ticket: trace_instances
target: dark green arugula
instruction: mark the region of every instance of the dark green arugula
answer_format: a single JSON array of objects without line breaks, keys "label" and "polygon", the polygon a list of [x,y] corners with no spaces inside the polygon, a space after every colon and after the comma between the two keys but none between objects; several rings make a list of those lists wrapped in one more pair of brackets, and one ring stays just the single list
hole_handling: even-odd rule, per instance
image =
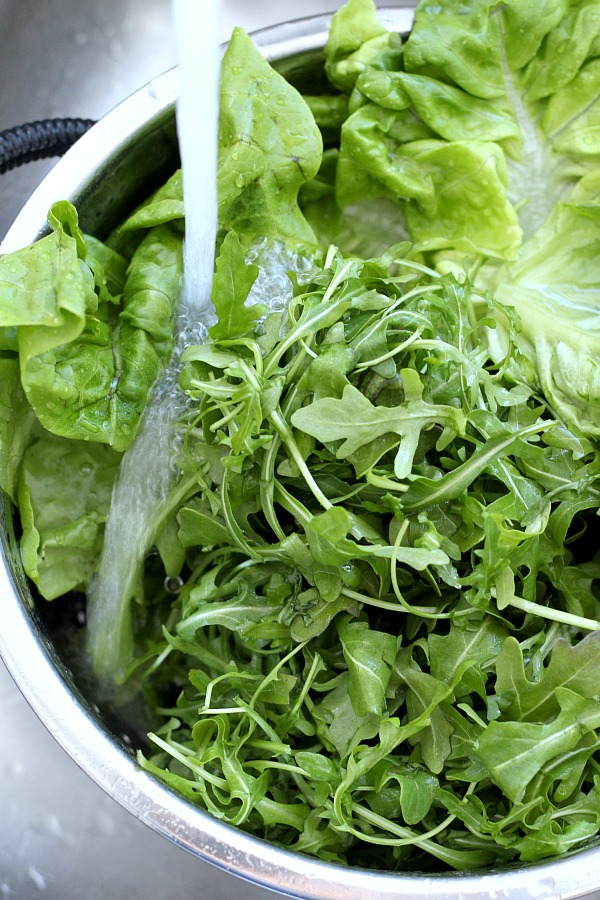
[{"label": "dark green arugula", "polygon": [[[463,280],[426,269],[400,244],[381,259],[345,258],[333,248],[307,284],[296,286],[287,314],[244,305],[255,274],[251,267],[230,284],[239,245],[226,241],[215,279],[216,302],[227,312],[213,331],[213,342],[188,348],[180,383],[192,400],[186,432],[187,467],[196,466],[198,490],[176,515],[187,558],[184,581],[160,643],[150,643],[142,677],[148,699],[164,721],[150,736],[157,752],[139,762],[213,815],[285,846],[331,860],[392,869],[475,868],[517,858],[528,860],[561,853],[596,834],[600,825],[600,681],[600,603],[592,585],[600,570],[592,537],[600,496],[599,452],[589,440],[566,429],[527,380],[528,363],[517,348],[515,314]],[[506,358],[498,365],[488,348],[500,317],[510,339]]]}]

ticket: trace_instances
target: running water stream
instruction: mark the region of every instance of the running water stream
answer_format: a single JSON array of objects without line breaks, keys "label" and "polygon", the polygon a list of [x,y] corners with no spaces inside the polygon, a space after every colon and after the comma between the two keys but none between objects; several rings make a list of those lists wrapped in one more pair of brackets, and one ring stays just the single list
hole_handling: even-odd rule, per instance
[{"label": "running water stream", "polygon": [[157,511],[162,508],[178,476],[174,460],[176,449],[175,423],[184,408],[184,398],[176,391],[181,352],[186,345],[204,339],[215,312],[210,297],[212,281],[217,223],[217,191],[216,184],[219,74],[220,62],[218,33],[220,0],[173,0],[173,18],[177,40],[181,78],[180,93],[177,108],[177,123],[182,164],[186,223],[184,250],[184,277],[177,324],[176,347],[171,360],[147,407],[134,443],[124,455],[112,496],[99,570],[88,589],[88,650],[95,673],[105,685],[124,676],[122,668],[131,640],[131,600],[157,521]]}]

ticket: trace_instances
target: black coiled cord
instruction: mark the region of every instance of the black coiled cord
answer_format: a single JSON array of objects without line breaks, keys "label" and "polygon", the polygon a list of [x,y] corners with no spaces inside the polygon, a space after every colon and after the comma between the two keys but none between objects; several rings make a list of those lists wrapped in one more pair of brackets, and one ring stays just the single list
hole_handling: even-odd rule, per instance
[{"label": "black coiled cord", "polygon": [[29,162],[42,158],[57,156],[61,156],[96,122],[90,119],[70,118],[56,118],[36,121],[11,128],[0,132],[0,174]]}]

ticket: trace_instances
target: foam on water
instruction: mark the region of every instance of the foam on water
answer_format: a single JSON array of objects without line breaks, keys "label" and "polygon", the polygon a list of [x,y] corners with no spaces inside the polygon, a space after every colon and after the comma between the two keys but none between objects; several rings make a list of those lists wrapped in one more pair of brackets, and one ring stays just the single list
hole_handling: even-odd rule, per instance
[{"label": "foam on water", "polygon": [[177,121],[182,162],[186,228],[184,247],[184,278],[177,331],[176,350],[146,410],[133,445],[124,455],[112,496],[99,570],[88,589],[88,650],[95,673],[107,686],[113,678],[122,679],[123,655],[131,636],[130,602],[143,560],[149,548],[157,512],[164,503],[177,476],[175,460],[177,447],[175,423],[185,407],[185,398],[177,389],[181,351],[187,344],[206,339],[206,327],[214,318],[214,308],[210,299],[217,223],[217,199],[216,176],[217,154],[219,62],[218,36],[219,0],[173,0],[173,15],[178,44],[181,78],[180,96],[177,108]]},{"label": "foam on water", "polygon": [[288,273],[295,272],[299,284],[306,283],[314,266],[307,257],[291,249],[282,241],[259,238],[251,246],[246,253],[244,262],[258,265],[259,272],[246,300],[246,305],[264,304],[270,312],[285,310],[293,297],[293,285]]}]

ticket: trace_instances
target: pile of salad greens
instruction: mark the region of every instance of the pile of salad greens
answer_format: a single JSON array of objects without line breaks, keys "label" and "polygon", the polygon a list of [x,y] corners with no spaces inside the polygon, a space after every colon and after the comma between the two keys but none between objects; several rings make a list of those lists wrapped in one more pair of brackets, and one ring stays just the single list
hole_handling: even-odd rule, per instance
[{"label": "pile of salad greens", "polygon": [[[113,677],[140,692],[148,706],[150,750],[140,751],[139,764],[215,817],[287,848],[334,862],[401,871],[469,870],[515,860],[536,861],[584,846],[600,833],[600,560],[597,535],[600,489],[600,0],[423,0],[408,38],[386,31],[371,0],[350,0],[334,15],[325,51],[326,87],[304,96],[264,61],[244,31],[236,30],[223,60],[219,141],[219,234],[212,296],[217,315],[207,341],[185,348],[178,388],[187,397],[177,427],[173,489],[157,513],[148,554],[123,605],[131,639],[117,635],[119,662]],[[85,590],[97,567],[115,476],[173,347],[185,225],[180,171],[103,242],[80,231],[74,207],[63,201],[51,209],[50,234],[31,247],[0,259],[0,483],[19,511],[23,565],[41,597],[67,604]],[[291,298],[282,308],[279,285],[257,297],[255,286],[280,248],[306,263],[285,276]]]}]

